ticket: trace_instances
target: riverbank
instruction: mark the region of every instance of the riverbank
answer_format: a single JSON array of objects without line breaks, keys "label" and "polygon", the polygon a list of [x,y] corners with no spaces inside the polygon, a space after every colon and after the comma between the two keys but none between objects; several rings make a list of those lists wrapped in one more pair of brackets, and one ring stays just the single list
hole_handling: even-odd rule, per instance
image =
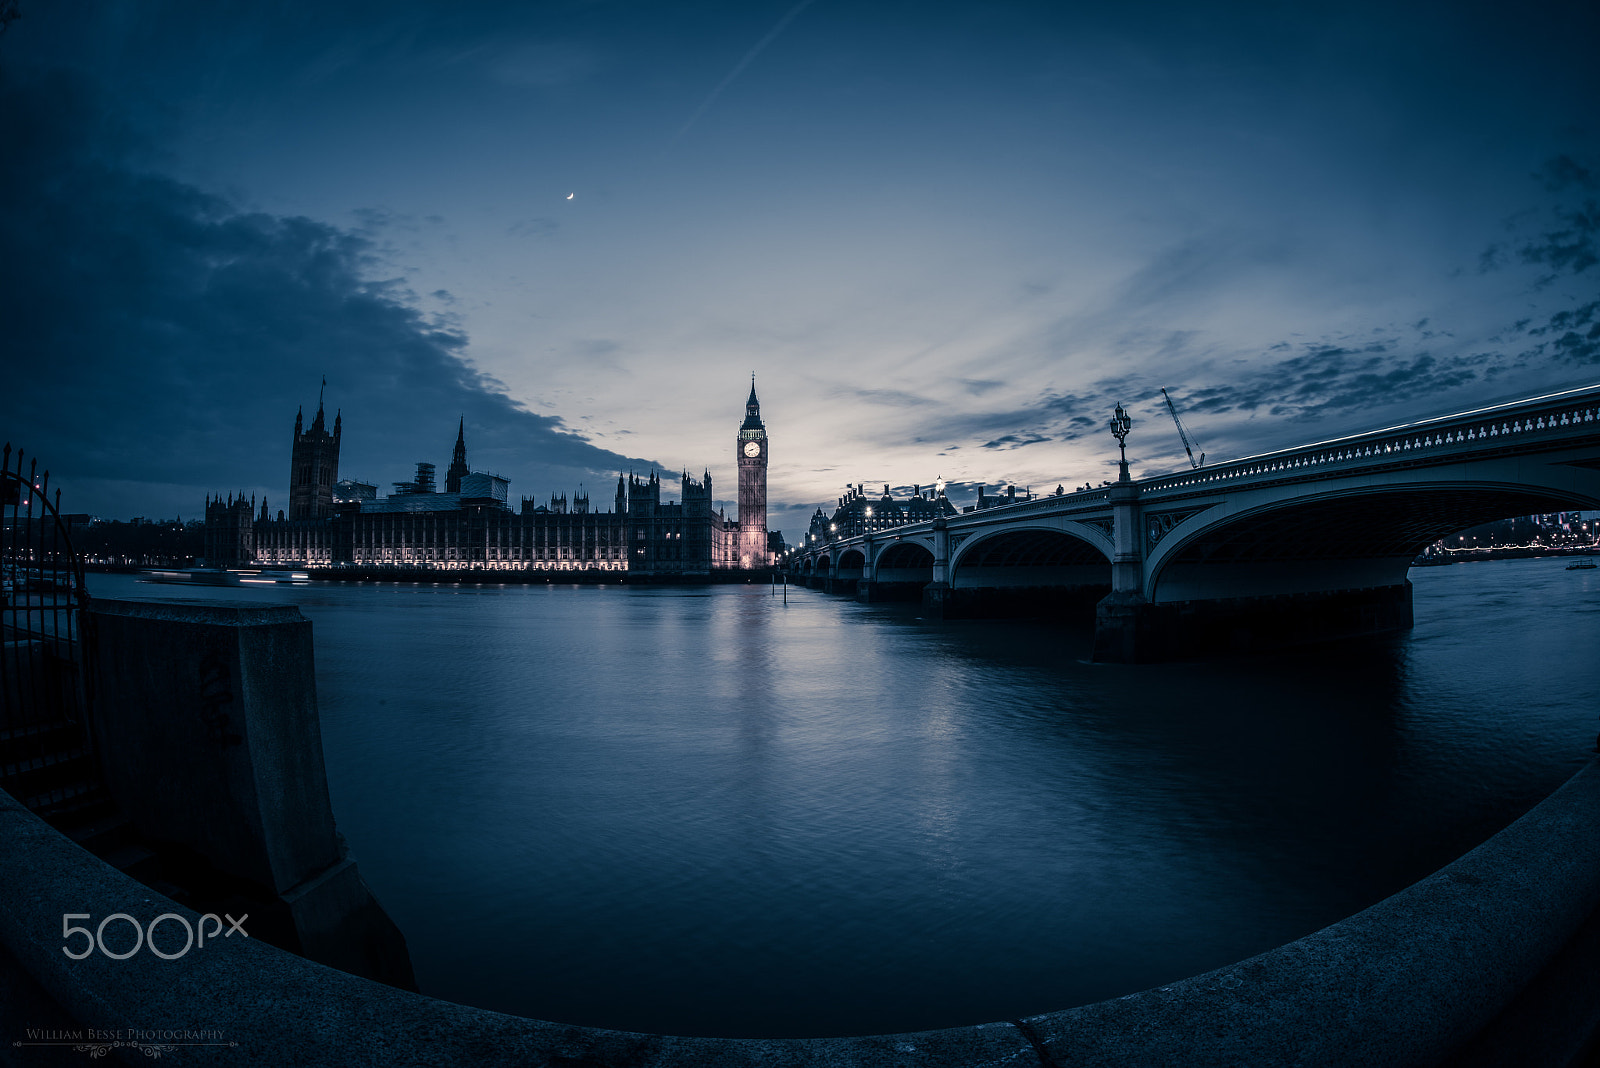
[{"label": "riverbank", "polygon": [[[595,569],[448,569],[344,566],[326,567],[293,565],[293,572],[315,582],[416,583],[457,585],[736,585],[773,582],[777,571],[736,569],[693,573],[650,573]],[[170,572],[171,568],[86,564],[85,571],[101,574],[141,575],[158,570]]]},{"label": "riverbank", "polygon": [[1436,567],[1461,562],[1527,559],[1551,557],[1572,557],[1579,558],[1600,554],[1600,545],[1569,547],[1543,547],[1521,546],[1466,550],[1454,550],[1431,556],[1419,556],[1412,562],[1411,567]]}]

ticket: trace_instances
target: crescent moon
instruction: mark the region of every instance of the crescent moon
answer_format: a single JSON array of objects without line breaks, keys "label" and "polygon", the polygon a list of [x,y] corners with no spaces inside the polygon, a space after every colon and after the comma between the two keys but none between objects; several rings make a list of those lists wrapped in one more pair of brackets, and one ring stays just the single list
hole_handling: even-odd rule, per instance
[{"label": "crescent moon", "polygon": [[569,193],[566,198],[566,199],[571,200],[574,198],[575,194],[571,193]]}]

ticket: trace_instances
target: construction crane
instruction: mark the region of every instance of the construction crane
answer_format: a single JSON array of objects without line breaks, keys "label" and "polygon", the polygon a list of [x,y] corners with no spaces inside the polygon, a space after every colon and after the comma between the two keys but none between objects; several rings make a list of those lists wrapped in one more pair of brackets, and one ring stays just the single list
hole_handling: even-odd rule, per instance
[{"label": "construction crane", "polygon": [[1195,459],[1193,444],[1180,419],[1173,403],[1165,388],[1160,388],[1191,463],[1191,467],[1197,469],[1203,465],[1205,458],[1205,453],[1201,452],[1199,459]]}]

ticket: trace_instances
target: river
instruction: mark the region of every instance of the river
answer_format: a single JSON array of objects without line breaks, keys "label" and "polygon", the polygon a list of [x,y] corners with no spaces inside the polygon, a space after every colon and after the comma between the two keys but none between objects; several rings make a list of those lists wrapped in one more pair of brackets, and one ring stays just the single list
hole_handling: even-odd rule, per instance
[{"label": "river", "polygon": [[913,1030],[1015,1018],[1124,994],[1241,959],[1339,920],[1426,875],[1512,821],[1588,760],[1600,722],[1600,571],[1567,572],[1558,558],[1414,568],[1416,628],[1404,635],[1202,662],[1134,666],[1089,664],[1089,628],[1015,621],[925,622],[912,605],[862,605],[801,588],[776,597],[767,586],[608,587],[339,584],[218,590],[143,584],[128,576],[91,575],[97,596],[205,596],[294,602],[313,623],[322,731],[334,812],[367,881],[406,935],[422,990],[439,997],[522,1015],[629,1030],[733,1036],[818,1036]]}]

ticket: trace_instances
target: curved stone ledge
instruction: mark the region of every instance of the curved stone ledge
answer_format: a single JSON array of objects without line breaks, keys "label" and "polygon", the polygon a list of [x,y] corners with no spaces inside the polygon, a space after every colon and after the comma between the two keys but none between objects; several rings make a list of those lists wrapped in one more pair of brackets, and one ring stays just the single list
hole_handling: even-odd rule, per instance
[{"label": "curved stone ledge", "polygon": [[894,1066],[1297,1065],[1437,1065],[1488,1024],[1561,948],[1600,901],[1600,764],[1592,763],[1524,817],[1455,863],[1373,907],[1303,939],[1222,969],[1122,998],[1017,1021],[912,1034],[813,1040],[687,1038],[624,1033],[519,1018],[411,994],[323,967],[259,942],[230,937],[169,962],[143,951],[123,962],[95,954],[76,962],[62,954],[62,914],[128,912],[146,923],[164,911],[197,917],[90,856],[0,792],[0,938],[32,976],[87,1029],[216,1031],[238,1047],[185,1049],[183,1063],[546,1065],[579,1068],[726,1066]]}]

